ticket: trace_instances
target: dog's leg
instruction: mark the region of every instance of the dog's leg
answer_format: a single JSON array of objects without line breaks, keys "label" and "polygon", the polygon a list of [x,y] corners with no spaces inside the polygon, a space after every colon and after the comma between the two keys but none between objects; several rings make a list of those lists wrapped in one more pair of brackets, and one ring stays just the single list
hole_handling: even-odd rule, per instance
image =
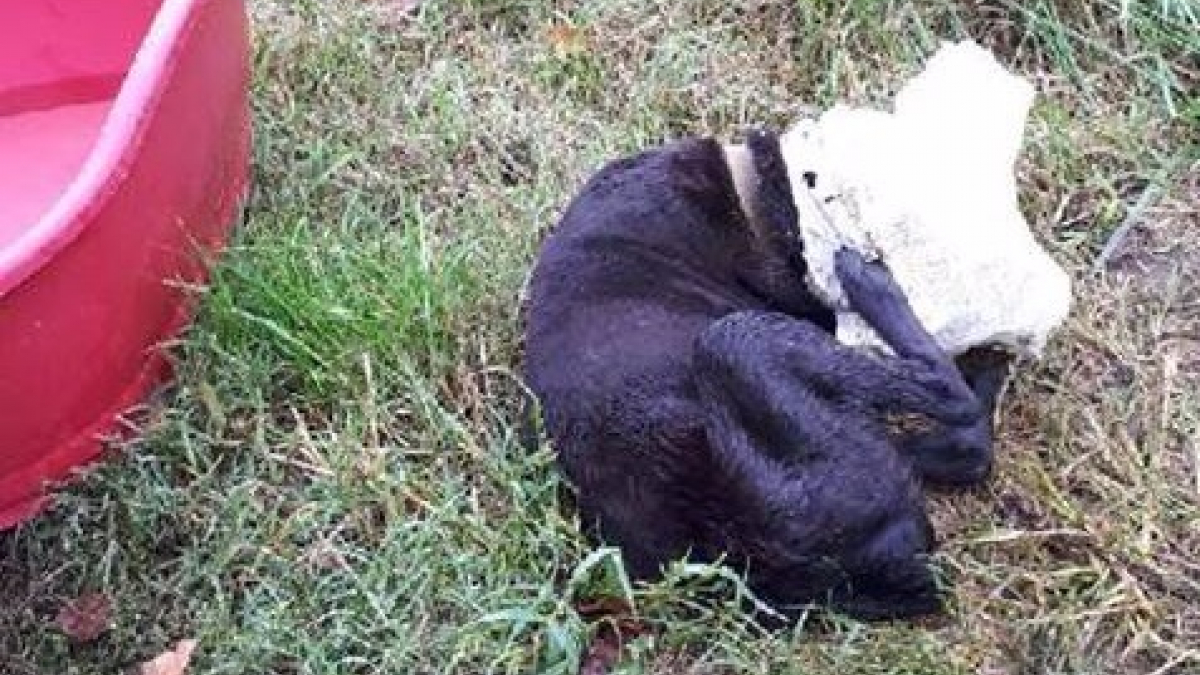
[{"label": "dog's leg", "polygon": [[984,413],[975,423],[963,426],[951,426],[915,433],[898,435],[896,442],[910,457],[923,478],[930,483],[958,487],[974,485],[983,482],[990,475],[994,457],[994,420],[1001,390],[1007,380],[1011,363],[1011,356],[1001,351],[983,348],[970,351],[957,359],[959,369],[981,403]]},{"label": "dog's leg", "polygon": [[835,271],[851,306],[900,357],[919,359],[938,369],[953,369],[953,364],[915,315],[904,293],[884,264],[877,261],[868,261],[858,252],[849,248],[842,248],[835,253]]},{"label": "dog's leg", "polygon": [[[757,339],[749,336],[764,330],[779,331],[779,346],[762,359],[771,361],[768,369],[806,382],[815,389],[837,395],[842,406],[870,408],[882,413],[919,413],[946,424],[966,425],[976,422],[981,414],[979,402],[954,366],[943,360],[876,356],[835,342],[829,334],[806,322],[779,313],[741,312],[722,319],[721,323],[729,327],[727,339],[732,342]],[[743,331],[737,327],[746,323]]]},{"label": "dog's leg", "polygon": [[951,485],[968,485],[983,481],[989,474],[993,459],[993,415],[998,395],[1007,376],[1008,360],[999,353],[982,353],[964,356],[960,368],[943,352],[917,319],[901,289],[882,263],[866,261],[860,254],[850,249],[842,249],[835,254],[836,270],[852,306],[893,349],[901,357],[919,360],[941,376],[948,387],[960,396],[974,398],[978,403],[979,415],[974,419],[898,439],[898,444],[905,449],[924,478],[930,482]]},{"label": "dog's leg", "polygon": [[[870,412],[851,402],[888,382],[903,381],[905,387],[919,388],[889,361],[878,361],[836,345],[831,336],[807,323],[769,312],[741,312],[716,321],[700,336],[694,358],[695,378],[714,466],[705,488],[723,508],[708,529],[708,547],[726,551],[747,565],[753,587],[782,604],[827,600],[837,609],[866,619],[928,614],[940,608],[940,596],[923,555],[933,546],[921,495],[910,468]],[[921,400],[936,408],[937,394]]]},{"label": "dog's leg", "polygon": [[1010,353],[992,347],[980,347],[968,351],[956,359],[957,366],[983,406],[990,420],[999,402],[1000,395],[1010,375],[1014,358]]}]

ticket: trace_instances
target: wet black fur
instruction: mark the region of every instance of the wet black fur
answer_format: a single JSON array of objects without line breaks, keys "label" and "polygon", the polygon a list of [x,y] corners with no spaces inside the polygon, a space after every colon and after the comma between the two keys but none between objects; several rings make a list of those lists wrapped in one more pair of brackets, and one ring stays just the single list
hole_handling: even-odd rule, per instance
[{"label": "wet black fur", "polygon": [[[632,575],[651,579],[673,559],[725,560],[744,572],[755,591],[785,611],[817,600],[862,618],[901,617],[937,611],[942,599],[924,557],[933,544],[918,477],[963,484],[983,480],[991,464],[990,410],[999,381],[985,370],[968,384],[920,326],[885,268],[846,251],[838,254],[838,272],[855,307],[892,346],[897,357],[879,358],[838,345],[832,338],[835,317],[804,285],[805,264],[787,172],[774,135],[753,132],[747,140],[757,176],[744,213],[720,145],[711,139],[686,139],[606,165],[581,190],[542,249],[527,292],[525,377],[541,404],[544,424],[576,497],[582,518],[600,539],[620,547]],[[932,433],[900,437],[882,419],[890,413],[920,413],[937,422]]]}]

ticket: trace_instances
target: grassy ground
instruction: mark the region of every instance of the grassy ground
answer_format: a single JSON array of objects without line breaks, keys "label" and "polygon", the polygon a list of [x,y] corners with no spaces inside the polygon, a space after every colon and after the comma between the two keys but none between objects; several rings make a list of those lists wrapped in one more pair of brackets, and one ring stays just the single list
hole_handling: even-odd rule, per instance
[{"label": "grassy ground", "polygon": [[[628,644],[615,673],[1198,673],[1200,668],[1200,168],[1200,7],[1192,0],[721,2],[717,0],[473,0],[426,3],[410,15],[409,2],[255,0],[256,192],[246,224],[216,274],[197,324],[177,347],[180,379],[139,417],[140,434],[39,521],[0,537],[0,672],[10,675],[117,673],[187,637],[200,638],[193,673],[573,673],[598,626],[577,611],[578,598],[624,592],[612,557],[590,552],[560,508],[550,456],[522,451],[516,425],[519,290],[537,243],[573,189],[604,159],[684,132],[728,135],[747,123],[787,124],[808,104],[882,101],[943,37],[974,36],[1036,82],[1040,91],[1020,169],[1025,210],[1045,244],[1077,275],[1077,309],[1041,364],[1022,371],[1004,405],[998,476],[978,492],[935,500],[932,509],[946,543],[940,559],[957,589],[951,616],[931,626],[812,623],[771,635],[748,623],[732,601],[697,607],[696,589],[731,592],[736,585],[709,570],[683,570],[662,585],[632,590],[644,633]],[[94,642],[73,644],[54,623],[62,604],[87,593],[105,593],[115,602],[113,628]],[[1099,278],[1089,268],[1108,237],[1129,217],[1138,225]]]}]

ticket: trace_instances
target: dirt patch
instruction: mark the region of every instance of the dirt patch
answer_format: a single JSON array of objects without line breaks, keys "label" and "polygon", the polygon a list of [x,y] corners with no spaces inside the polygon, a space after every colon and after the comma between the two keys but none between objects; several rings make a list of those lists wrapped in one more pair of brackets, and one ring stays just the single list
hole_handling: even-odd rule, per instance
[{"label": "dirt patch", "polygon": [[1108,263],[1107,272],[1112,280],[1128,285],[1135,299],[1165,303],[1165,313],[1158,328],[1158,341],[1165,358],[1172,360],[1178,375],[1190,380],[1200,380],[1200,178],[1191,177],[1154,205],[1147,208]]}]

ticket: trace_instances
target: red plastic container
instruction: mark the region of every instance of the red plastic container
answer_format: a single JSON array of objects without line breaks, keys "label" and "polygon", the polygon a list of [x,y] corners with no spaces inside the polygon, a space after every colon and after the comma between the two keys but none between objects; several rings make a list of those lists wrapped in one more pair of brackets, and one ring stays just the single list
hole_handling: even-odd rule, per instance
[{"label": "red plastic container", "polygon": [[191,297],[181,286],[203,280],[206,254],[220,246],[238,214],[247,187],[250,132],[248,104],[248,24],[243,0],[19,0],[0,4],[0,306],[0,529],[32,515],[46,499],[46,488],[100,454],[101,437],[115,430],[116,416],[133,406],[169,372],[159,344],[181,330],[190,316]]}]

